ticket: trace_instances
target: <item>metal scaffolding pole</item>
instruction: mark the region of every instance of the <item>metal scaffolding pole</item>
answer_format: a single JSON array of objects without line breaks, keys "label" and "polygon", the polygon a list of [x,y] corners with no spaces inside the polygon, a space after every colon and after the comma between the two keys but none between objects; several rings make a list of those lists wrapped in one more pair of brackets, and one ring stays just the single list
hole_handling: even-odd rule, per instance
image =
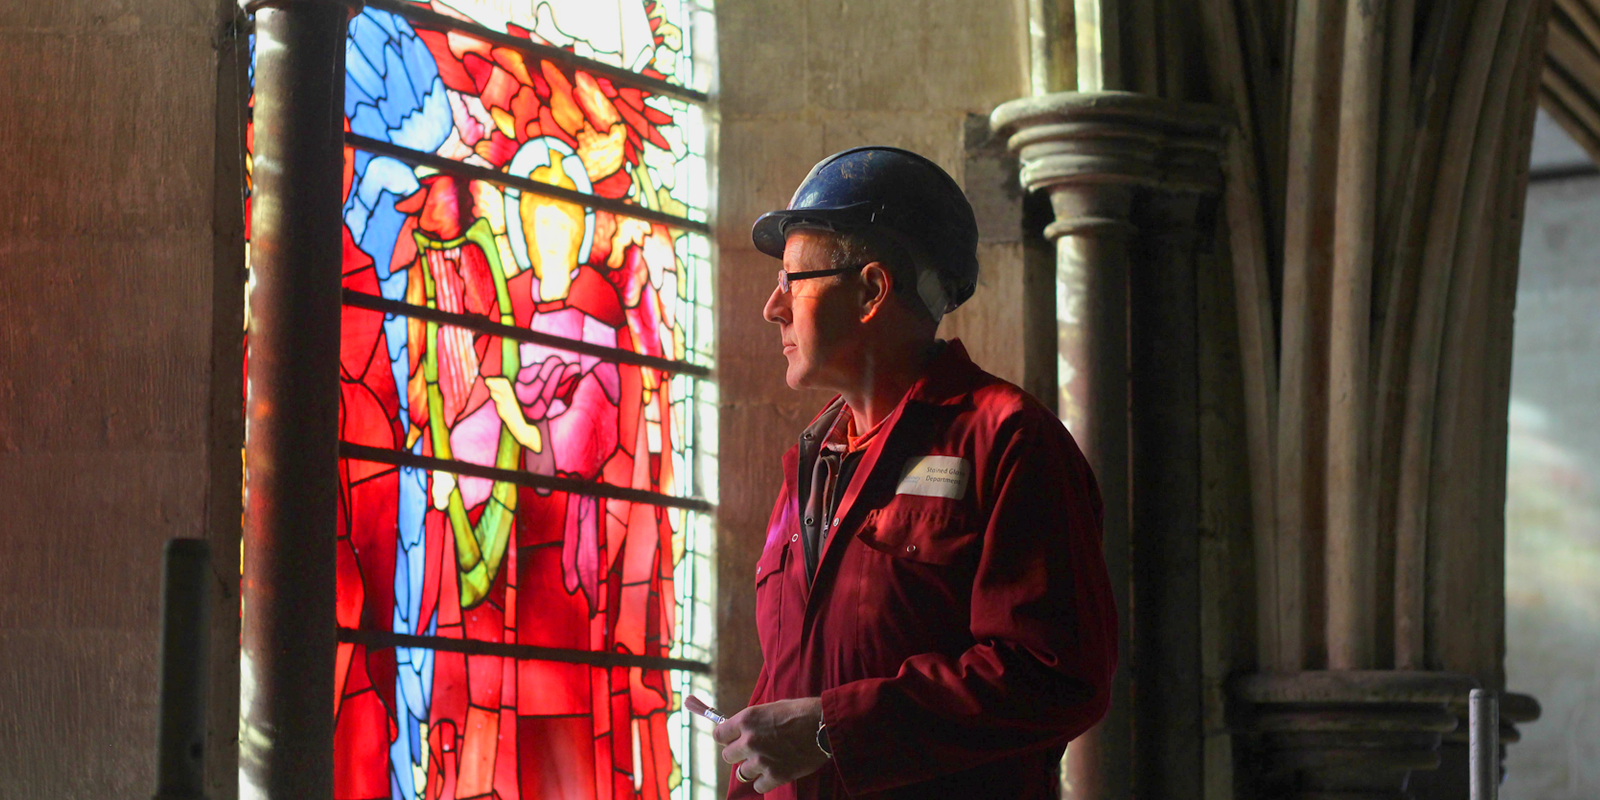
[{"label": "metal scaffolding pole", "polygon": [[212,578],[209,544],[204,540],[179,538],[168,540],[164,550],[161,608],[161,633],[158,732],[157,787],[153,800],[206,800],[204,774],[207,722],[210,582]]},{"label": "metal scaffolding pole", "polygon": [[336,490],[338,446],[343,70],[344,36],[354,4],[337,0],[273,0],[248,6],[256,15],[255,127],[251,232],[250,357],[247,389],[243,612],[240,681],[240,797],[244,800],[283,800],[332,796]]},{"label": "metal scaffolding pole", "polygon": [[1481,689],[1472,689],[1469,696],[1469,784],[1470,800],[1494,800],[1498,797],[1500,748],[1499,737],[1498,697],[1495,692]]}]

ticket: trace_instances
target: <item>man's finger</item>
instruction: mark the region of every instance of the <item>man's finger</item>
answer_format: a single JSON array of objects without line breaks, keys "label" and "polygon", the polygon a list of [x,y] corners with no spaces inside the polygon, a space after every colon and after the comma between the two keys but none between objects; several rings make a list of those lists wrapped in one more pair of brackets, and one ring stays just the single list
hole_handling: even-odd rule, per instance
[{"label": "man's finger", "polygon": [[[753,755],[748,747],[742,739],[728,746],[723,749],[722,756],[724,761],[731,764],[749,760]],[[745,770],[747,775],[753,775],[755,771],[753,768]]]},{"label": "man's finger", "polygon": [[738,726],[734,720],[715,725],[712,730],[712,734],[713,740],[720,744],[730,744],[739,738],[741,732]]},{"label": "man's finger", "polygon": [[752,783],[752,787],[757,793],[764,794],[776,788],[781,784],[766,773],[762,773],[755,782]]},{"label": "man's finger", "polygon": [[752,760],[742,761],[734,765],[735,777],[742,782],[754,784],[754,782],[762,778],[763,773],[757,768]]}]

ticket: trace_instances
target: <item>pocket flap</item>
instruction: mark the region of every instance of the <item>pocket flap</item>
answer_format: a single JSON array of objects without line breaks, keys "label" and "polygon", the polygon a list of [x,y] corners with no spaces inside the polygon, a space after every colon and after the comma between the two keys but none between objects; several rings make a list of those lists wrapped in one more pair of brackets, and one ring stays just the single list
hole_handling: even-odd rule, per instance
[{"label": "pocket flap", "polygon": [[869,513],[858,533],[859,538],[871,548],[890,555],[919,562],[935,564],[952,564],[973,550],[980,532],[967,529],[964,516],[957,509],[897,509],[877,509]]},{"label": "pocket flap", "polygon": [[758,561],[755,571],[755,583],[758,587],[771,575],[782,572],[787,559],[788,541],[781,539],[768,544]]}]

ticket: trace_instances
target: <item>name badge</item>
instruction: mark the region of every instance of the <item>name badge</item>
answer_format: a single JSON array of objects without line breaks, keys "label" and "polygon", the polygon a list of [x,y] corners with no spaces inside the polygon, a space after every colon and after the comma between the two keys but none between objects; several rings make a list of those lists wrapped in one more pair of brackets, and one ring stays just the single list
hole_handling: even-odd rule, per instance
[{"label": "name badge", "polygon": [[896,494],[904,494],[957,499],[964,497],[971,474],[971,465],[968,460],[954,456],[931,455],[909,459],[906,464]]}]

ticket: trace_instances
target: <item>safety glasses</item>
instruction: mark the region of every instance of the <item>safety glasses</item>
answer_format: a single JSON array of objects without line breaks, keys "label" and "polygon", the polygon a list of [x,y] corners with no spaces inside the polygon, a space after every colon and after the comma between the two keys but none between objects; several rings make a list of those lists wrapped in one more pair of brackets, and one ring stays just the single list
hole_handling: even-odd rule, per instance
[{"label": "safety glasses", "polygon": [[868,264],[863,264],[852,267],[834,268],[829,269],[791,272],[779,269],[778,276],[778,285],[781,291],[789,293],[792,281],[826,277],[858,271],[864,268]]}]

